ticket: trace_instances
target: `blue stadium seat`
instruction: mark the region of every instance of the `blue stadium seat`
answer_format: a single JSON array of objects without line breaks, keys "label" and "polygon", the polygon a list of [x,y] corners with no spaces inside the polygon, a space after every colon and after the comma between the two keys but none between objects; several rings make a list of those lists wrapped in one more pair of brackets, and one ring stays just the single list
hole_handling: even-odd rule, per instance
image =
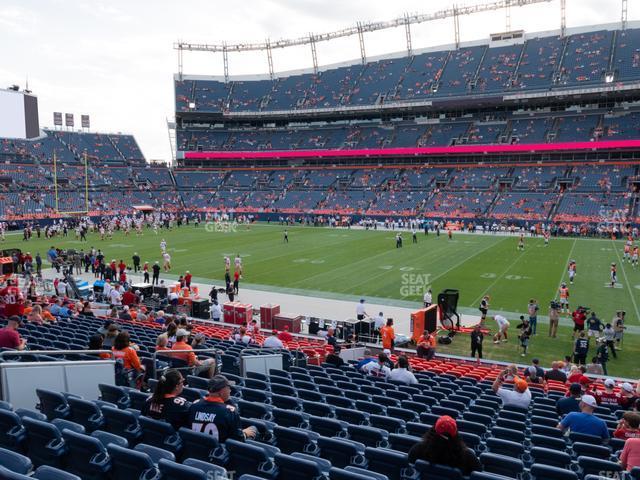
[{"label": "blue stadium seat", "polygon": [[421,438],[410,435],[402,434],[389,434],[388,440],[389,444],[389,448],[401,452],[408,453],[411,448],[421,441]]},{"label": "blue stadium seat", "polygon": [[432,425],[421,423],[412,422],[408,422],[406,425],[407,434],[418,437],[422,437],[432,426]]},{"label": "blue stadium seat", "polygon": [[356,403],[356,409],[362,412],[371,413],[369,414],[386,415],[386,409],[381,405],[369,401],[357,400]]},{"label": "blue stadium seat", "polygon": [[158,463],[158,468],[162,476],[162,480],[206,480],[209,478],[205,472],[195,467],[184,465],[165,459],[161,459]]},{"label": "blue stadium seat", "polygon": [[299,398],[305,400],[316,402],[322,402],[324,398],[322,394],[317,391],[313,390],[305,389],[306,388],[297,387],[297,393]]},{"label": "blue stadium seat", "polygon": [[577,460],[579,466],[584,476],[585,475],[603,475],[603,472],[606,472],[605,476],[610,477],[622,471],[621,465],[617,463],[605,460],[595,458],[580,456]]},{"label": "blue stadium seat", "polygon": [[511,477],[497,474],[493,473],[481,472],[473,472],[469,478],[469,480],[509,480],[516,477]]},{"label": "blue stadium seat", "polygon": [[144,416],[140,416],[138,421],[142,429],[142,433],[141,442],[153,446],[170,451],[177,456],[182,448],[182,442],[181,438],[171,425],[166,422],[160,421]]},{"label": "blue stadium seat", "polygon": [[550,427],[556,427],[560,421],[556,418],[552,418],[541,416],[536,415],[532,415],[530,419],[531,424],[534,425],[542,425]]},{"label": "blue stadium seat", "polygon": [[457,420],[458,430],[464,432],[473,433],[477,435],[482,436],[486,435],[487,429],[485,425],[475,422],[463,419],[464,420]]},{"label": "blue stadium seat", "polygon": [[104,384],[99,384],[99,389],[101,393],[101,400],[115,404],[118,408],[123,409],[129,408],[131,405],[131,401],[128,394],[126,389],[122,387]]},{"label": "blue stadium seat", "polygon": [[450,467],[443,465],[434,464],[423,460],[416,460],[414,467],[419,474],[421,480],[463,480],[462,472],[459,469]]},{"label": "blue stadium seat", "polygon": [[35,466],[46,465],[61,467],[66,453],[65,443],[60,433],[56,427],[49,423],[25,417],[22,421],[27,433],[27,446],[28,454]]},{"label": "blue stadium seat", "polygon": [[295,427],[306,428],[308,427],[308,423],[304,416],[300,413],[295,411],[276,408],[273,408],[272,413],[273,417],[273,421],[279,425],[285,427]]},{"label": "blue stadium seat", "polygon": [[278,448],[285,454],[291,454],[295,452],[303,452],[312,455],[316,455],[319,453],[319,449],[313,439],[313,433],[301,429],[293,428],[284,428],[276,425],[273,430],[276,440]]},{"label": "blue stadium seat", "polygon": [[602,438],[597,436],[575,432],[569,432],[569,439],[573,442],[577,442],[595,445],[601,445],[603,440]]},{"label": "blue stadium seat", "polygon": [[387,476],[391,480],[417,479],[418,474],[408,462],[408,457],[406,453],[383,448],[378,448],[366,447],[365,452],[365,457],[367,461],[367,469]]},{"label": "blue stadium seat", "polygon": [[157,465],[159,461],[163,459],[171,461],[176,461],[175,455],[171,452],[167,450],[142,443],[137,444],[133,450],[143,453],[147,454],[154,464]]},{"label": "blue stadium seat", "polygon": [[260,390],[252,388],[246,387],[241,388],[242,394],[242,399],[251,402],[270,403],[270,395],[264,390]]},{"label": "blue stadium seat", "polygon": [[558,429],[559,428],[549,426],[537,425],[531,425],[530,430],[533,435],[539,435],[554,438],[561,439],[559,438],[564,438],[563,432]]},{"label": "blue stadium seat", "polygon": [[91,436],[97,439],[106,447],[112,443],[122,447],[127,448],[129,444],[126,438],[107,432],[100,430],[96,430],[90,434]]},{"label": "blue stadium seat", "polygon": [[271,402],[273,406],[281,409],[294,410],[301,410],[302,408],[299,401],[295,396],[276,394],[271,394]]},{"label": "blue stadium seat", "polygon": [[49,423],[53,424],[61,433],[65,429],[73,431],[77,433],[85,434],[86,432],[85,428],[80,424],[64,419],[56,418]]},{"label": "blue stadium seat", "polygon": [[568,469],[535,463],[530,467],[530,472],[533,480],[578,480],[578,474]]},{"label": "blue stadium seat", "polygon": [[66,444],[68,451],[66,462],[68,471],[88,480],[99,480],[106,479],[111,467],[109,456],[105,447],[98,439],[68,430],[64,430],[62,434]]},{"label": "blue stadium seat", "polygon": [[202,470],[207,476],[207,478],[216,480],[218,479],[223,480],[227,478],[227,473],[226,469],[218,465],[215,465],[211,463],[196,459],[190,458],[184,460],[182,464],[188,466]]},{"label": "blue stadium seat", "polygon": [[285,396],[297,397],[297,389],[291,386],[278,383],[271,383],[271,390],[272,394],[284,395]]},{"label": "blue stadium seat", "polygon": [[467,432],[459,432],[460,435],[466,445],[470,448],[476,452],[480,453],[486,449],[486,444],[483,442],[481,437],[475,434]]},{"label": "blue stadium seat", "polygon": [[334,418],[333,408],[325,403],[315,402],[303,400],[302,403],[302,407],[304,412],[310,415],[321,417]]},{"label": "blue stadium seat", "polygon": [[1,466],[0,467],[0,477],[3,480],[31,480],[33,477],[15,472]]},{"label": "blue stadium seat", "polygon": [[110,407],[102,407],[101,409],[105,418],[105,430],[110,433],[123,437],[133,446],[139,442],[142,437],[142,430],[135,415],[128,411]]},{"label": "blue stadium seat", "polygon": [[0,448],[0,466],[1,466],[11,471],[21,474],[26,475],[30,473],[33,467],[31,460],[27,457],[16,452],[14,452],[4,448]]},{"label": "blue stadium seat", "polygon": [[524,465],[521,460],[515,459],[502,455],[498,455],[490,453],[482,453],[480,456],[480,460],[486,472],[488,472],[513,478],[518,478],[524,471]]},{"label": "blue stadium seat", "polygon": [[210,462],[224,464],[225,460],[226,452],[216,439],[212,435],[208,435],[204,433],[194,431],[184,427],[179,429],[178,433],[181,439],[183,448],[182,451],[182,458],[192,458]]},{"label": "blue stadium seat", "polygon": [[583,456],[597,458],[607,460],[611,457],[611,450],[606,446],[589,444],[589,443],[576,442],[572,444],[572,450],[575,457]]},{"label": "blue stadium seat", "polygon": [[341,421],[328,418],[324,418],[310,415],[308,419],[310,429],[314,432],[327,437],[347,437],[345,426]]},{"label": "blue stadium seat", "polygon": [[92,432],[103,427],[105,423],[105,420],[101,410],[92,402],[72,397],[68,399],[68,404],[70,408],[70,413],[69,420],[80,424],[84,426],[87,432]]},{"label": "blue stadium seat", "polygon": [[555,449],[536,446],[530,449],[530,454],[534,463],[546,465],[561,468],[568,468],[570,465],[572,460],[570,455],[564,451],[564,447],[561,449]]},{"label": "blue stadium seat", "polygon": [[112,464],[111,476],[113,480],[129,480],[134,479],[155,480],[159,480],[161,476],[150,457],[144,453],[129,449],[126,449],[112,444],[107,448]]},{"label": "blue stadium seat", "polygon": [[528,417],[524,414],[520,412],[516,412],[507,410],[501,410],[499,413],[499,418],[501,418],[518,421],[518,422],[525,423],[527,418]]},{"label": "blue stadium seat", "polygon": [[60,393],[43,389],[36,389],[36,393],[39,399],[39,410],[44,414],[45,414],[48,420],[52,420],[56,418],[60,418],[65,419],[69,417],[71,413],[69,406],[65,397]]},{"label": "blue stadium seat", "polygon": [[325,478],[317,463],[304,459],[298,458],[284,454],[276,454],[274,458],[278,471],[277,479],[288,480],[322,480]]},{"label": "blue stadium seat", "polygon": [[335,407],[334,410],[337,419],[344,421],[350,424],[359,425],[367,425],[369,422],[369,416],[367,413],[356,410],[349,408]]},{"label": "blue stadium seat", "polygon": [[523,432],[526,430],[526,424],[522,422],[514,420],[499,417],[496,419],[495,426]]},{"label": "blue stadium seat", "polygon": [[366,466],[366,461],[364,455],[364,445],[344,439],[319,437],[317,443],[320,450],[320,456],[325,459],[330,461],[332,465],[339,468],[343,468],[349,465],[358,466]]},{"label": "blue stadium seat", "polygon": [[263,475],[270,479],[277,472],[277,468],[270,457],[267,454],[265,450],[257,446],[236,441],[229,438],[225,443],[230,455],[230,457],[227,469],[235,472],[235,475],[241,475],[248,474],[261,476]]},{"label": "blue stadium seat", "polygon": [[397,433],[402,434],[406,433],[406,423],[402,420],[395,418],[385,416],[381,415],[369,415],[369,421],[371,426],[385,430],[391,433]]},{"label": "blue stadium seat", "polygon": [[490,426],[493,422],[493,418],[490,416],[482,414],[469,411],[463,414],[462,418],[466,421],[477,423],[485,426],[486,427]]},{"label": "blue stadium seat", "polygon": [[80,477],[68,472],[49,466],[44,465],[37,468],[33,474],[31,478],[38,480],[81,480]]},{"label": "blue stadium seat", "polygon": [[386,447],[389,445],[388,440],[388,432],[382,429],[367,426],[348,424],[347,429],[349,439],[369,447]]},{"label": "blue stadium seat", "polygon": [[525,453],[524,446],[523,444],[507,440],[504,440],[496,438],[488,438],[486,441],[486,445],[491,453],[502,455],[515,458],[522,460]]},{"label": "blue stadium seat", "polygon": [[491,431],[492,436],[496,438],[513,441],[519,443],[525,443],[525,432],[499,427],[493,427]]},{"label": "blue stadium seat", "polygon": [[272,416],[272,412],[271,407],[263,403],[252,402],[244,400],[238,400],[237,405],[241,415],[244,417],[251,418],[264,419],[269,420]]},{"label": "blue stadium seat", "polygon": [[10,410],[0,409],[0,447],[19,452],[24,452],[26,436],[26,431],[22,425],[22,421],[16,413]]},{"label": "blue stadium seat", "polygon": [[403,407],[401,408],[397,407],[387,406],[387,415],[394,418],[404,421],[404,422],[419,421],[419,415],[415,412],[411,410],[408,410]]}]

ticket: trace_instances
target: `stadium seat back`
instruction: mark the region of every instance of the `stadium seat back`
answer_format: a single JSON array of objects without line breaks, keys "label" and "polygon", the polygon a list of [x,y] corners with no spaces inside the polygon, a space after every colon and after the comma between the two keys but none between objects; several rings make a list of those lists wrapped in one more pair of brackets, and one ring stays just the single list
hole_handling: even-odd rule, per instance
[{"label": "stadium seat back", "polygon": [[163,421],[159,421],[145,416],[140,416],[138,420],[142,430],[142,436],[141,441],[146,444],[170,451],[175,455],[178,455],[182,447],[182,441],[180,437],[174,429],[171,424]]},{"label": "stadium seat back", "polygon": [[101,442],[96,438],[68,430],[63,430],[62,435],[68,448],[67,463],[67,469],[73,473],[87,480],[101,480],[106,478],[111,467],[111,463],[107,451]]},{"label": "stadium seat back", "polygon": [[49,423],[25,417],[22,421],[27,433],[27,442],[28,454],[35,466],[46,465],[61,467],[63,459],[66,453],[66,448],[65,443],[60,433],[56,427]]},{"label": "stadium seat back", "polygon": [[104,426],[105,420],[101,410],[92,402],[76,398],[69,398],[68,403],[70,410],[69,420],[77,423],[83,425],[87,432],[92,432]]},{"label": "stadium seat back", "polygon": [[0,448],[0,466],[1,466],[11,471],[21,474],[26,475],[30,473],[33,467],[32,461],[27,457],[16,452],[4,448]]},{"label": "stadium seat back", "polygon": [[236,475],[242,475],[246,474],[266,477],[271,478],[276,474],[277,468],[264,449],[256,446],[229,439],[226,442],[226,447],[230,455],[228,470],[234,471]]},{"label": "stadium seat back", "polygon": [[151,459],[147,454],[137,451],[117,446],[112,444],[107,448],[112,464],[111,476],[113,480],[127,480],[144,478],[144,480],[159,480],[161,474],[156,468]]},{"label": "stadium seat back", "polygon": [[71,412],[66,399],[61,393],[43,389],[36,389],[36,393],[39,399],[39,408],[42,413],[45,414],[48,420],[52,420],[56,418],[60,418],[65,419],[69,417]]},{"label": "stadium seat back", "polygon": [[285,454],[276,454],[274,458],[278,471],[278,479],[287,480],[320,480],[325,478],[317,463],[304,459],[298,458]]},{"label": "stadium seat back", "polygon": [[23,426],[21,418],[14,412],[9,410],[0,409],[0,447],[21,453],[24,452],[26,436],[26,431]]},{"label": "stadium seat back", "polygon": [[421,480],[463,480],[463,475],[459,469],[427,462],[423,460],[417,460],[414,465],[416,470],[419,474]]}]

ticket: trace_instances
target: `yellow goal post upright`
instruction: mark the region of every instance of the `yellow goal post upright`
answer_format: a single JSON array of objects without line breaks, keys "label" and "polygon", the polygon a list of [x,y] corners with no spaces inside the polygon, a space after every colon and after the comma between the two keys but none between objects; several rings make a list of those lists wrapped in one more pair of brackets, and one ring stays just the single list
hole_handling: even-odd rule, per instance
[{"label": "yellow goal post upright", "polygon": [[57,155],[54,149],[53,160],[54,192],[55,200],[55,213],[62,215],[87,215],[89,212],[89,185],[88,162],[88,158],[86,150],[84,152],[82,157],[84,161],[84,210],[65,211],[60,209],[60,200],[59,193]]}]

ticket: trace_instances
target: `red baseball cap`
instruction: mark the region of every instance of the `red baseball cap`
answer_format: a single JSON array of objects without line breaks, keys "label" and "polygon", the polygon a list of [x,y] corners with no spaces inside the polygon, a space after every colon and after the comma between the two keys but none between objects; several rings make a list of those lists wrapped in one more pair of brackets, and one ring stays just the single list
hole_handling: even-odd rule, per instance
[{"label": "red baseball cap", "polygon": [[437,434],[449,438],[453,438],[457,436],[457,424],[455,420],[451,416],[445,415],[439,418],[436,422],[434,427]]}]

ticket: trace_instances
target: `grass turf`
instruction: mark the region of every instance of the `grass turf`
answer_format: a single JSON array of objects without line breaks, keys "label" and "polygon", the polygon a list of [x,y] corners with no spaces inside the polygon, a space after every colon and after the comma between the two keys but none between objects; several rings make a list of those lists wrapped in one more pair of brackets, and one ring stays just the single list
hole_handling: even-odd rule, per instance
[{"label": "grass turf", "polygon": [[[44,255],[50,244],[62,248],[101,248],[109,261],[112,257],[130,263],[134,250],[147,262],[160,261],[159,241],[164,237],[171,255],[174,275],[189,270],[196,277],[219,280],[224,276],[223,256],[242,255],[244,270],[242,285],[268,285],[283,291],[332,298],[376,297],[395,304],[420,306],[424,287],[431,286],[435,297],[444,287],[460,290],[459,311],[476,314],[479,301],[484,294],[491,295],[490,312],[503,311],[511,319],[513,340],[507,345],[494,345],[485,338],[485,357],[500,360],[523,360],[518,354],[515,343],[517,315],[525,313],[530,297],[539,300],[542,315],[546,314],[549,301],[556,297],[561,281],[567,281],[566,268],[570,258],[577,261],[576,283],[570,287],[570,306],[585,305],[591,307],[603,321],[610,321],[616,310],[626,309],[628,330],[621,358],[609,362],[609,374],[640,377],[640,366],[633,361],[640,348],[634,329],[640,332],[637,294],[640,287],[640,270],[621,263],[623,242],[593,239],[552,239],[547,248],[541,238],[526,238],[524,252],[517,251],[518,238],[505,236],[454,234],[452,239],[419,233],[417,244],[412,244],[410,234],[404,233],[404,248],[395,249],[395,232],[301,227],[289,227],[289,244],[283,240],[284,226],[254,225],[249,231],[240,225],[234,232],[185,226],[155,235],[147,229],[143,236],[117,234],[111,239],[101,241],[96,234],[89,235],[89,242],[79,242],[72,237],[23,241],[21,235],[9,235],[0,248],[16,247]],[[561,326],[559,339],[546,339],[547,325],[539,323],[539,334],[531,341],[529,358],[536,356],[547,362],[571,353],[570,328]],[[442,351],[466,355],[469,351],[469,337],[459,335],[449,347],[441,347]],[[618,286],[608,288],[610,262],[618,263]]]}]

